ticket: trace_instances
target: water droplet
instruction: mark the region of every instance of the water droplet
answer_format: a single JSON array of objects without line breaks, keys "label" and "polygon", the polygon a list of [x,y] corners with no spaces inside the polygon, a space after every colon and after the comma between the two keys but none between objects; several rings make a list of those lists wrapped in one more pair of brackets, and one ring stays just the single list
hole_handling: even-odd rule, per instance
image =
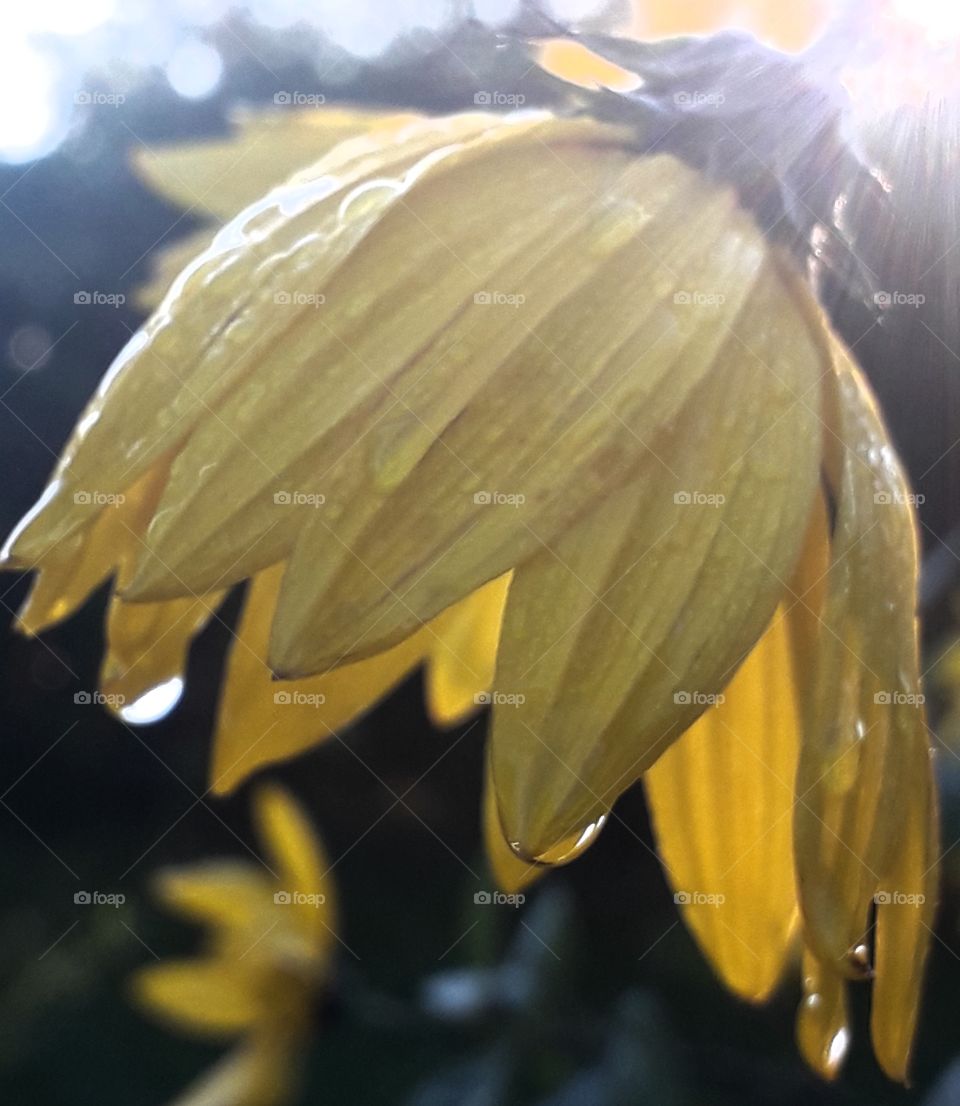
[{"label": "water droplet", "polygon": [[344,222],[348,216],[359,217],[385,206],[388,201],[401,194],[405,190],[403,182],[395,179],[381,178],[365,182],[353,188],[342,201],[338,210],[338,218]]},{"label": "water droplet", "polygon": [[556,845],[534,858],[539,863],[550,865],[559,865],[569,863],[577,858],[594,842],[608,820],[608,815],[604,814],[595,821],[590,823],[581,832],[572,834]]},{"label": "water droplet", "polygon": [[120,715],[123,720],[136,725],[152,724],[161,720],[172,711],[181,698],[184,687],[183,677],[176,676],[152,688],[139,697],[131,704],[123,707],[120,711]]},{"label": "water droplet", "polygon": [[848,961],[855,972],[865,977],[869,977],[872,973],[870,962],[868,946],[864,944],[859,944],[850,950],[848,954]]},{"label": "water droplet", "polygon": [[828,1069],[832,1070],[838,1067],[844,1058],[848,1049],[850,1036],[846,1027],[841,1027],[832,1039],[827,1051],[827,1063]]}]

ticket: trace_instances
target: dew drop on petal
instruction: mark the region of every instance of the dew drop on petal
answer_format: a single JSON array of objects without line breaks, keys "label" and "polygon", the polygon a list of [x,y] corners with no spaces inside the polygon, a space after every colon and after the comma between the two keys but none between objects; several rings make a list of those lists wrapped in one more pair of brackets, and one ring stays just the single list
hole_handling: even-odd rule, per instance
[{"label": "dew drop on petal", "polygon": [[871,973],[870,952],[867,944],[859,944],[850,950],[848,957],[850,965],[859,973],[867,978]]},{"label": "dew drop on petal", "polygon": [[542,854],[534,858],[539,863],[551,865],[557,865],[569,863],[579,857],[594,842],[608,820],[608,815],[604,814],[581,831],[573,834]]},{"label": "dew drop on petal", "polygon": [[846,1054],[849,1044],[849,1030],[845,1027],[841,1027],[831,1040],[827,1052],[827,1066],[830,1071],[837,1068],[842,1062]]},{"label": "dew drop on petal", "polygon": [[140,696],[134,702],[120,709],[120,716],[124,721],[137,725],[145,725],[155,723],[161,720],[174,709],[181,697],[184,689],[184,681],[182,677],[176,676],[152,688]]}]

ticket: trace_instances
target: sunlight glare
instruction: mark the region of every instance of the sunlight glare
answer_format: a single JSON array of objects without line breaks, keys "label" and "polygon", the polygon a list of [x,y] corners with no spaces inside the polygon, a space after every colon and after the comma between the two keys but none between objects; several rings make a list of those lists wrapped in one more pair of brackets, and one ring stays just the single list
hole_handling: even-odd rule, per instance
[{"label": "sunlight glare", "polygon": [[896,16],[907,23],[919,26],[932,42],[941,43],[960,36],[960,4],[955,0],[893,0],[892,7]]}]

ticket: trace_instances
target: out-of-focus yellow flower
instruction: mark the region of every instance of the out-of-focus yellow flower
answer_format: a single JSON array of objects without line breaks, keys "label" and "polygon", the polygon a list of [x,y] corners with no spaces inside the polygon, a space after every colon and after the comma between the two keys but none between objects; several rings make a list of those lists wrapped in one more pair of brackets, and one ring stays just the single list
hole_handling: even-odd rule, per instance
[{"label": "out-of-focus yellow flower", "polygon": [[209,927],[208,945],[202,957],[147,966],[134,978],[134,996],[151,1014],[179,1031],[218,1041],[240,1038],[240,1042],[212,1072],[200,1080],[178,1103],[191,1106],[271,1106],[288,1100],[296,1084],[298,1056],[311,1029],[311,1012],[330,972],[335,936],[335,906],[324,853],[302,811],[287,793],[272,785],[257,792],[256,813],[267,858],[263,870],[248,862],[220,861],[162,873],[157,882],[157,893],[167,906],[187,919]]},{"label": "out-of-focus yellow flower", "polygon": [[883,1068],[905,1078],[935,892],[936,819],[916,657],[916,551],[910,498],[871,396],[789,259],[765,239],[735,197],[672,156],[640,156],[629,129],[533,112],[395,121],[346,141],[236,216],[183,272],[92,399],[44,496],[7,544],[7,564],[41,570],[21,620],[33,631],[64,616],[113,572],[105,672],[112,688],[143,689],[170,671],[228,586],[253,578],[223,690],[213,775],[218,789],[333,732],[425,660],[434,716],[446,722],[493,703],[486,821],[493,865],[506,886],[577,856],[594,839],[618,795],[645,775],[662,855],[687,921],[725,983],[750,1000],[768,995],[801,933],[806,991],[798,1028],[803,1053],[825,1075],[835,1073],[848,1041],[844,980],[869,976],[868,925],[877,906],[872,1040]]}]

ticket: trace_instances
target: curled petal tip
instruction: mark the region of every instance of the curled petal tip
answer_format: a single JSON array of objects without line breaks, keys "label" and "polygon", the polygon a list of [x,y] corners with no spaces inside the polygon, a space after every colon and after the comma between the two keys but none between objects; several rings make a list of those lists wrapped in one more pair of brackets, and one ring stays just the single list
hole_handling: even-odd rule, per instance
[{"label": "curled petal tip", "polygon": [[208,787],[210,793],[217,797],[225,797],[235,792],[239,784],[244,778],[244,774],[227,768],[218,773],[215,764],[210,772]]},{"label": "curled petal tip", "polygon": [[38,628],[23,619],[18,615],[12,623],[12,627],[14,631],[23,637],[30,639],[36,638],[40,632]]},{"label": "curled petal tip", "polygon": [[8,537],[0,550],[0,571],[25,571],[34,567],[43,549],[39,548],[36,555],[32,555],[28,542],[24,540],[24,524],[22,521]]},{"label": "curled petal tip", "polygon": [[11,542],[7,542],[0,551],[0,571],[21,571],[26,570],[29,566],[22,560],[14,554]]}]

